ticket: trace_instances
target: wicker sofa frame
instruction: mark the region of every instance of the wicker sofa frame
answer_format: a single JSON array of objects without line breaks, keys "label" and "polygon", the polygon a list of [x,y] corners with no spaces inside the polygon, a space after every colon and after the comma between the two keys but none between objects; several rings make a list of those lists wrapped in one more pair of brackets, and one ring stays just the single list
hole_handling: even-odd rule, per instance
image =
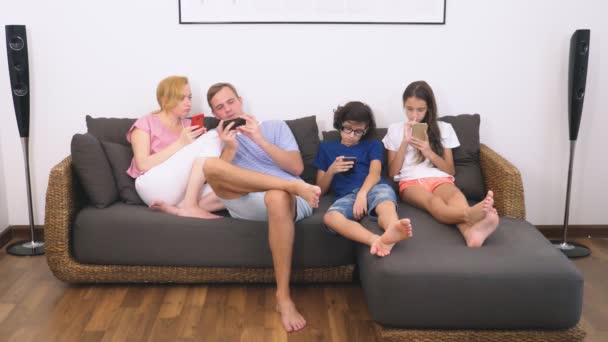
[{"label": "wicker sofa frame", "polygon": [[[144,282],[165,283],[274,283],[274,271],[270,268],[223,268],[201,267],[100,265],[83,264],[74,259],[70,250],[70,231],[75,215],[86,203],[85,197],[72,168],[71,156],[69,156],[51,169],[46,197],[45,220],[45,238],[47,262],[54,275],[60,280],[70,283],[140,283]],[[375,323],[377,339],[388,341],[449,341],[464,340],[504,341],[511,340],[548,341],[552,340],[569,341],[581,341],[585,334],[578,326],[561,331],[525,330],[506,331],[460,330],[455,331],[402,329],[385,328]],[[494,190],[495,196],[495,206],[500,216],[525,219],[524,192],[520,173],[514,165],[482,143],[480,149],[480,165],[486,188]],[[331,283],[355,281],[354,273],[355,265],[298,269],[293,270],[291,280],[295,283]]]}]

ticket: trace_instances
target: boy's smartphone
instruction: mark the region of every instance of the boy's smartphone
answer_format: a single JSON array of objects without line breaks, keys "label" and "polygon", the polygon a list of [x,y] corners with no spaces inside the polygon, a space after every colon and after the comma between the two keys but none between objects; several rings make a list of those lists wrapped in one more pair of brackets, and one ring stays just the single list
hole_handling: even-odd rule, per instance
[{"label": "boy's smartphone", "polygon": [[205,114],[201,113],[191,117],[191,124],[192,126],[196,126],[203,127],[204,123],[204,115]]},{"label": "boy's smartphone", "polygon": [[428,126],[426,123],[416,123],[412,125],[412,137],[422,140],[426,140],[425,136]]},{"label": "boy's smartphone", "polygon": [[342,161],[349,162],[353,162],[353,163],[352,167],[348,170],[343,173],[350,173],[354,172],[354,170],[357,158],[355,157],[344,157],[343,156]]},{"label": "boy's smartphone", "polygon": [[229,129],[232,130],[238,127],[246,124],[246,120],[241,118],[235,118],[237,119],[233,119],[224,121],[223,126],[224,130],[230,123],[234,122],[234,125]]}]

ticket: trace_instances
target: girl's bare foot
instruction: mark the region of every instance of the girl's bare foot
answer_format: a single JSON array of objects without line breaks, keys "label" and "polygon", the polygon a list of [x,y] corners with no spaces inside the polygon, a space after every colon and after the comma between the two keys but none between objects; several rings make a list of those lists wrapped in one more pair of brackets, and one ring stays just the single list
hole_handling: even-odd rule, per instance
[{"label": "girl's bare foot", "polygon": [[493,208],[494,200],[493,195],[493,191],[489,190],[486,195],[484,199],[469,209],[466,216],[466,222],[470,224],[474,224],[479,221],[481,221],[485,217],[487,210],[483,210],[486,209]]},{"label": "girl's bare foot", "polygon": [[370,253],[382,257],[389,255],[394,245],[398,242],[407,239],[411,238],[413,234],[411,224],[409,219],[401,219],[389,225],[384,234],[379,237],[371,244]]},{"label": "girl's bare foot", "polygon": [[485,217],[481,220],[473,224],[470,228],[465,231],[464,236],[468,247],[481,247],[487,238],[495,231],[497,226],[499,222],[499,218],[497,212],[495,208],[485,208]]}]

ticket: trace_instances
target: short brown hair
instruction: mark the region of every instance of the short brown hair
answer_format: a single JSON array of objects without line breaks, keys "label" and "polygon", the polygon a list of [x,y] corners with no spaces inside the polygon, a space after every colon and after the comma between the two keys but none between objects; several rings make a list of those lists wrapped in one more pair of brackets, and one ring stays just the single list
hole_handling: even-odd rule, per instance
[{"label": "short brown hair", "polygon": [[213,84],[209,89],[207,93],[207,102],[213,112],[213,108],[211,104],[211,100],[219,91],[225,87],[227,87],[232,90],[234,94],[238,97],[239,97],[238,93],[236,89],[232,84],[224,82],[220,82],[220,83]]}]

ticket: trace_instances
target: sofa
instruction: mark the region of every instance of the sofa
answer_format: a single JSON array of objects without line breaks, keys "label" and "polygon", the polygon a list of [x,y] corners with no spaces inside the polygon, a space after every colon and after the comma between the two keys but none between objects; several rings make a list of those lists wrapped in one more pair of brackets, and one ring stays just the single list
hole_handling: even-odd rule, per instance
[{"label": "sofa", "polygon": [[[501,217],[497,231],[478,249],[467,248],[457,229],[437,222],[428,213],[405,204],[399,205],[399,215],[413,220],[414,238],[395,246],[390,256],[383,258],[370,255],[368,248],[327,232],[322,222],[323,214],[333,200],[333,194],[323,196],[313,216],[297,222],[293,256],[292,283],[360,282],[380,339],[388,341],[415,340],[562,340],[581,341],[585,334],[578,324],[582,310],[583,277],[571,262],[548,242],[526,219],[521,175],[516,167],[479,141],[479,115],[442,116],[441,120],[452,123],[462,145],[454,150],[457,184],[472,203],[482,199],[487,188],[495,192],[495,205]],[[51,169],[46,199],[45,222],[46,257],[50,268],[57,279],[72,283],[273,283],[274,279],[266,223],[234,219],[224,212],[224,218],[212,220],[177,217],[150,210],[142,203],[134,189],[134,181],[124,173],[133,154],[124,136],[135,119],[95,118],[87,116],[88,133],[74,135],[69,156]],[[286,121],[297,140],[305,165],[303,180],[313,183],[316,171],[312,165],[320,140],[315,116],[308,116]],[[366,218],[361,222],[372,231],[381,232],[376,223]],[[338,139],[338,131],[321,132],[324,140]],[[371,137],[380,140],[387,130],[378,127]],[[205,127],[212,128],[217,125],[217,119],[205,118]]]}]

